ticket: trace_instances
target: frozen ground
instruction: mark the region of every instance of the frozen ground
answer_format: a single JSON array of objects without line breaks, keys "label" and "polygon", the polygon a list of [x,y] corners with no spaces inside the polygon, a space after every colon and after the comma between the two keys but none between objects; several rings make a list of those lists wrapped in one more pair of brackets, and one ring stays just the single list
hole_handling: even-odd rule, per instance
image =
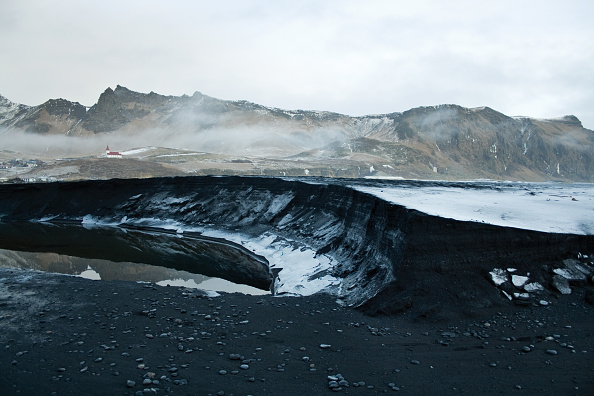
[{"label": "frozen ground", "polygon": [[[58,184],[7,186],[0,190],[0,206],[7,221],[81,222],[86,229],[106,226],[170,231],[174,229],[179,237],[198,233],[205,237],[221,238],[236,244],[249,253],[265,257],[268,263],[265,275],[271,275],[275,295],[310,295],[322,292],[347,299],[346,304],[355,305],[368,301],[384,290],[406,304],[406,298],[388,288],[397,280],[411,290],[418,285],[419,293],[431,293],[439,285],[457,280],[446,278],[450,274],[470,271],[474,283],[464,287],[467,295],[493,284],[483,275],[496,268],[518,267],[515,281],[531,272],[530,281],[544,285],[565,260],[581,254],[591,255],[591,237],[594,233],[594,187],[589,184],[525,183],[483,181],[461,182],[394,181],[311,178],[291,178],[194,177],[141,180],[83,182],[76,184]],[[539,277],[533,275],[545,262],[552,266]],[[469,297],[469,306],[493,298]],[[468,266],[469,262],[478,262],[484,267]],[[485,226],[480,223],[506,227],[501,229]],[[164,253],[171,246],[162,246]]]},{"label": "frozen ground", "polygon": [[446,185],[416,185],[391,183],[380,186],[350,185],[354,189],[371,194],[385,200],[432,215],[464,221],[482,222],[495,225],[546,232],[594,235],[594,184],[525,183],[469,182]]}]

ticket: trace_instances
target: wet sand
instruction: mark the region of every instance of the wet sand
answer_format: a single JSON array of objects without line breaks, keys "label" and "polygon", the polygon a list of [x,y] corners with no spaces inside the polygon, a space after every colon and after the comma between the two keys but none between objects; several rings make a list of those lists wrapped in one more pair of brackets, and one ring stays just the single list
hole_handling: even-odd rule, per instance
[{"label": "wet sand", "polygon": [[74,395],[89,394],[106,395],[165,394],[188,395],[315,395],[333,392],[356,395],[372,395],[396,392],[403,394],[524,394],[594,395],[594,307],[585,301],[590,286],[575,288],[569,297],[551,293],[547,307],[536,304],[498,306],[476,312],[472,318],[455,315],[456,307],[451,307],[452,316],[440,315],[440,322],[413,317],[411,310],[395,316],[369,316],[351,308],[339,306],[330,296],[292,297],[253,296],[223,293],[220,297],[207,297],[197,290],[121,281],[95,281],[69,276],[14,269],[0,269],[0,388],[5,395]]}]

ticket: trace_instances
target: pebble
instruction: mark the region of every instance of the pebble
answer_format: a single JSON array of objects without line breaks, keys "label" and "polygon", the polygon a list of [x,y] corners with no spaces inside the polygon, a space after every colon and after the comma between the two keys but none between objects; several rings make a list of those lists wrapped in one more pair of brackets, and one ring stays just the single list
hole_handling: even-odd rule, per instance
[{"label": "pebble", "polygon": [[343,387],[348,387],[349,385],[348,381],[344,378],[342,374],[338,373],[340,374],[326,376],[329,382],[328,381],[328,386],[331,390],[335,391],[339,391],[343,389]]},{"label": "pebble", "polygon": [[546,350],[546,353],[550,355],[556,355],[559,353],[555,350],[553,349],[550,349]]},{"label": "pebble", "polygon": [[133,387],[136,385],[135,381],[129,380],[127,380],[126,384],[128,388],[132,388]]}]

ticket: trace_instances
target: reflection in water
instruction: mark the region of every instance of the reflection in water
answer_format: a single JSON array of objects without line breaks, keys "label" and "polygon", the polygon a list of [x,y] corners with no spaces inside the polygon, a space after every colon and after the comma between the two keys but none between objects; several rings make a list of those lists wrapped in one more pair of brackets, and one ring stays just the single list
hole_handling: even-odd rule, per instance
[{"label": "reflection in water", "polygon": [[101,277],[99,273],[94,270],[89,266],[88,265],[87,270],[86,270],[80,273],[79,276],[86,279],[95,280],[101,280]]},{"label": "reflection in water", "polygon": [[63,225],[30,223],[0,224],[0,267],[24,268],[75,275],[94,280],[110,280],[143,281],[162,285],[181,286],[207,290],[253,294],[268,294],[270,281],[267,263],[265,259],[223,240],[210,240],[159,233],[154,230],[126,230],[118,228],[97,228],[89,230],[77,225]]},{"label": "reflection in water", "polygon": [[93,280],[110,280],[141,281],[155,283],[162,286],[176,286],[206,290],[234,293],[235,292],[254,295],[270,294],[270,292],[246,285],[233,283],[224,279],[210,277],[199,274],[194,274],[169,268],[129,262],[116,263],[107,260],[91,259],[48,253],[23,252],[0,249],[0,267],[29,269],[73,275]]},{"label": "reflection in water", "polygon": [[232,293],[238,292],[239,293],[254,295],[259,295],[270,294],[270,292],[259,289],[246,285],[238,284],[219,278],[209,278],[202,282],[197,284],[194,279],[180,279],[173,279],[160,281],[156,284],[163,286],[177,286],[207,290]]}]

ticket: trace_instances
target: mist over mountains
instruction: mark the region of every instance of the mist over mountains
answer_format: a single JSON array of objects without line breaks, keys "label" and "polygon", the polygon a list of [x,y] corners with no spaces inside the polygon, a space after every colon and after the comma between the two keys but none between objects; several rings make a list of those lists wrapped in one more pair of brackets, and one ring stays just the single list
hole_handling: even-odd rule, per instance
[{"label": "mist over mountains", "polygon": [[166,96],[155,93],[138,93],[118,85],[115,90],[108,88],[100,96],[96,104],[89,108],[65,99],[52,99],[38,106],[19,105],[0,95],[0,150],[47,157],[99,155],[108,143],[112,149],[121,151],[145,147],[161,148],[158,155],[135,156],[136,160],[164,162],[183,173],[212,174],[316,175],[342,177],[391,177],[456,180],[482,178],[532,181],[553,180],[594,182],[594,132],[583,127],[579,119],[571,115],[548,120],[508,116],[487,107],[469,109],[454,104],[415,108],[402,112],[356,117],[324,111],[289,110],[267,107],[246,101],[229,101],[217,99],[197,92],[190,96]]}]

